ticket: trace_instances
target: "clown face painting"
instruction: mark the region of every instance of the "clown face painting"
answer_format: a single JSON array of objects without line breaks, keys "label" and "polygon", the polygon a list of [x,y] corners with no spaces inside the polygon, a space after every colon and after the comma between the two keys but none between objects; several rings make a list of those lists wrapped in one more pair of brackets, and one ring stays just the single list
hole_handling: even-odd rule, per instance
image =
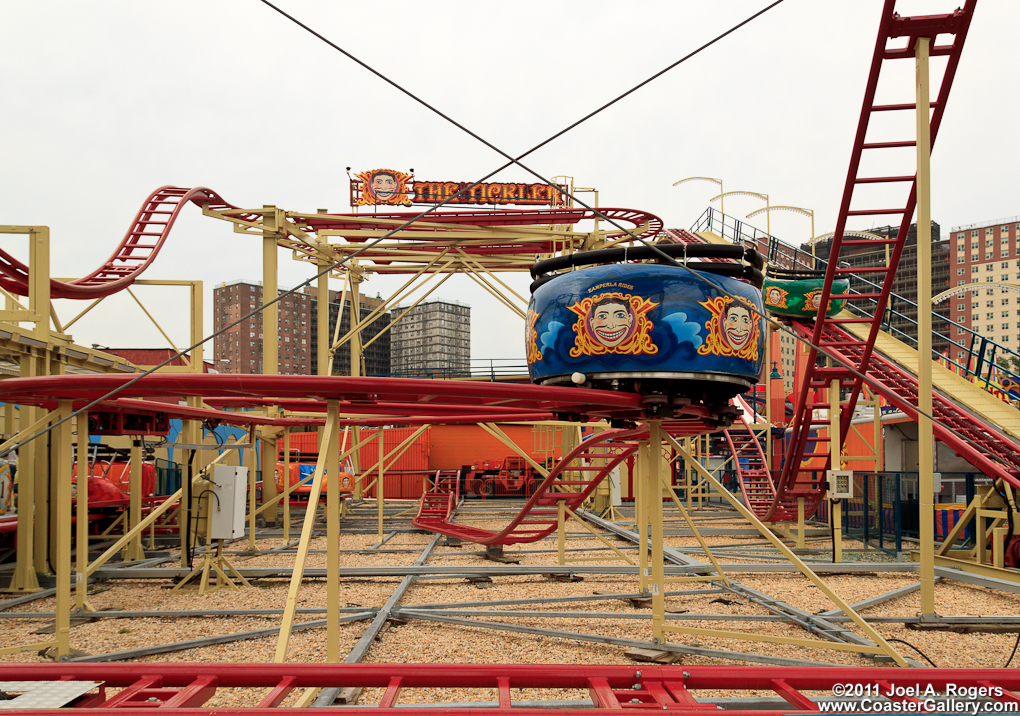
[{"label": "clown face painting", "polygon": [[654,326],[646,314],[659,304],[642,297],[619,292],[586,297],[566,307],[578,317],[572,329],[576,336],[574,345],[569,352],[570,357],[575,358],[582,356],[614,354],[623,355],[654,355],[658,350],[649,334]]},{"label": "clown face painting", "polygon": [[753,315],[749,306],[740,299],[723,296],[719,296],[700,303],[712,313],[706,327],[708,334],[705,344],[698,348],[698,355],[732,356],[751,361],[758,361],[761,332],[758,319]]},{"label": "clown face painting", "polygon": [[368,187],[369,192],[378,200],[383,203],[388,202],[393,198],[398,188],[396,177],[392,173],[386,172],[375,172],[372,177]]},{"label": "clown face painting", "polygon": [[594,305],[588,317],[591,333],[599,343],[610,348],[614,348],[624,342],[629,336],[635,324],[635,317],[628,302],[611,298],[605,298]]},{"label": "clown face painting", "polygon": [[723,315],[722,327],[724,340],[735,353],[739,353],[747,346],[751,339],[753,325],[750,311],[745,307],[736,303],[728,305]]}]

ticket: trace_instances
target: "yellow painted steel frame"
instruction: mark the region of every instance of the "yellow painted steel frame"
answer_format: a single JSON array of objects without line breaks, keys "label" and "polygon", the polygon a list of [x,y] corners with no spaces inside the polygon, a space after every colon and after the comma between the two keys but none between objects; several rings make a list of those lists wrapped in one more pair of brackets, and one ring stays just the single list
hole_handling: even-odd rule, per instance
[{"label": "yellow painted steel frame", "polygon": [[[876,644],[872,647],[781,637],[767,637],[751,633],[701,629],[669,626],[668,630],[682,633],[792,644],[816,648],[846,650],[861,653],[887,654],[898,666],[908,666],[906,661],[874,628],[858,615],[848,603],[840,597],[765,525],[698,463],[694,463],[695,469],[746,519],[777,549],[790,561]],[[690,454],[675,440],[667,434],[663,434],[664,439],[671,444],[678,453],[686,457]],[[655,560],[662,564],[661,550]]]},{"label": "yellow painted steel frame", "polygon": [[[560,565],[564,565],[568,563],[600,561],[616,559],[622,560],[633,566],[635,562],[627,556],[588,524],[573,511],[566,507],[565,500],[557,500],[559,525],[560,547],[559,551]],[[565,554],[565,534],[563,529],[564,523],[564,517],[572,518],[617,555],[614,557],[606,557],[574,558],[566,559]]]},{"label": "yellow painted steel frame", "polygon": [[[933,408],[932,385],[932,325],[931,310],[918,311],[918,416],[919,526],[920,556],[919,575],[922,618],[935,615],[934,586],[934,500],[933,496],[934,446],[932,416]],[[930,122],[929,71],[928,63],[930,38],[918,36],[915,47],[916,79],[916,148],[917,258],[918,306],[931,306],[931,247]]]},{"label": "yellow painted steel frame", "polygon": [[[339,416],[338,402],[330,399],[327,403],[327,417],[317,461],[313,474],[306,512],[284,609],[284,614],[273,663],[284,663],[296,612],[297,602],[309,550],[315,515],[322,489],[323,478],[331,455],[335,450]],[[332,566],[339,570],[338,539],[334,539],[327,521],[327,602],[330,596],[329,585],[339,578],[339,573],[331,570]],[[328,648],[332,642],[329,637],[331,620],[338,619],[338,603],[331,606],[327,603]],[[338,480],[330,479],[327,485],[327,514],[332,511],[329,501],[329,491],[338,489]],[[328,660],[332,655],[327,647],[327,656]]]}]

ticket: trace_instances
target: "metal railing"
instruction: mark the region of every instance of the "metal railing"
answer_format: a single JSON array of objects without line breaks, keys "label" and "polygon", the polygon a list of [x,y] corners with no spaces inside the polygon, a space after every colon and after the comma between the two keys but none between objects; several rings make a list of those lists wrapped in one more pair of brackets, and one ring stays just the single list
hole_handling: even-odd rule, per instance
[{"label": "metal railing", "polygon": [[[1020,384],[1020,375],[1011,368],[996,361],[999,357],[1020,367],[1020,352],[996,342],[963,325],[932,311],[935,317],[948,323],[949,330],[963,336],[963,343],[939,332],[934,332],[934,338],[943,340],[951,346],[949,358],[933,352],[933,358],[945,359],[965,378],[974,377],[988,389],[997,373]],[[735,243],[752,244],[758,249],[765,243],[769,263],[789,268],[817,271],[826,269],[828,262],[738,219],[726,215],[712,207],[708,207],[691,228],[691,232],[712,231]],[[882,324],[883,330],[908,345],[917,348],[917,339],[894,324],[894,320],[905,325],[916,326],[918,321],[897,309],[919,311],[918,304],[895,294],[890,294]],[[846,309],[862,317],[873,317],[877,300],[868,298],[865,302],[847,302]],[[854,281],[865,287],[866,293],[880,293],[883,287],[859,276]],[[963,363],[953,358],[954,351],[963,349],[966,353]],[[861,293],[852,286],[850,293]]]},{"label": "metal railing", "polygon": [[375,374],[376,377],[393,377],[435,379],[467,379],[496,381],[500,379],[509,379],[520,378],[528,381],[528,365],[520,359],[471,359],[465,363],[461,361],[452,366],[449,361],[433,360],[414,361],[400,369],[384,374]]}]

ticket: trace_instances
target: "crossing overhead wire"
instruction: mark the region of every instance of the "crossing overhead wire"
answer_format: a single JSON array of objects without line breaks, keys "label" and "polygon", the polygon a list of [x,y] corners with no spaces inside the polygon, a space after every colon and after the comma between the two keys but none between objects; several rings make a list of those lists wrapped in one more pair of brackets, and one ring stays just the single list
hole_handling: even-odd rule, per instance
[{"label": "crossing overhead wire", "polygon": [[[328,274],[388,238],[468,192],[474,187],[513,165],[517,164],[559,191],[560,187],[521,164],[520,160],[651,82],[750,22],[783,1],[777,0],[690,53],[537,145],[517,158],[512,157],[387,77],[267,0],[262,2],[369,71],[509,160],[495,170],[434,205],[322,270],[292,289],[278,293],[277,297],[241,317],[120,386],[112,390],[13,446],[7,451],[16,449],[48,433],[73,417],[115,396],[140,380],[259,313],[321,277]],[[573,196],[575,201],[630,236],[640,241],[634,234]],[[664,257],[671,263],[677,263],[663,253]]]}]

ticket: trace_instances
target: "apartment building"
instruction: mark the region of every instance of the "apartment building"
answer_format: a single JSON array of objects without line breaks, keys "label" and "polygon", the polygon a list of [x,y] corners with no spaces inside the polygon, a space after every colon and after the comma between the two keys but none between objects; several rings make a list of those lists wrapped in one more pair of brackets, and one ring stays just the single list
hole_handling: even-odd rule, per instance
[{"label": "apartment building", "polygon": [[[986,338],[1014,351],[1020,350],[1020,288],[1003,287],[1003,283],[1020,287],[1020,262],[1017,249],[1017,236],[1020,231],[1020,216],[955,227],[951,230],[951,249],[949,255],[950,275],[955,287],[981,283],[991,286],[977,287],[951,296],[944,303],[952,320],[972,330],[982,338]],[[953,347],[953,359],[962,361],[966,356],[972,340],[971,334],[962,328],[953,328],[953,341],[963,345]]]},{"label": "apartment building", "polygon": [[[363,352],[359,375],[378,376],[388,376],[391,372],[391,333],[385,330],[389,326],[393,316],[387,310],[361,330],[362,345],[367,345]],[[332,343],[333,337],[343,338],[351,329],[351,301],[345,298],[342,313],[340,303],[342,293],[330,290],[328,307],[329,315],[329,327],[328,342]],[[319,305],[316,288],[305,288],[305,293],[311,297],[310,312],[310,343],[311,349],[310,374],[319,375],[317,350]],[[351,375],[351,345],[346,341],[338,350],[333,359],[332,375]],[[380,297],[360,296],[359,303],[361,321],[367,318],[385,301]],[[340,321],[339,333],[336,328],[338,317]]]},{"label": "apartment building", "polygon": [[[278,374],[308,375],[310,371],[313,346],[310,333],[311,311],[311,296],[300,292],[283,297],[278,303]],[[230,328],[214,339],[214,360],[216,369],[221,373],[263,374],[263,313],[259,313]],[[214,289],[214,330],[219,331],[263,304],[261,283],[238,280],[219,284]]]},{"label": "apartment building", "polygon": [[[470,306],[454,301],[432,301],[419,304],[393,326],[391,344],[392,371],[394,375],[409,377],[452,377],[467,374],[470,363]],[[398,307],[393,311],[398,314],[403,310]]]}]

